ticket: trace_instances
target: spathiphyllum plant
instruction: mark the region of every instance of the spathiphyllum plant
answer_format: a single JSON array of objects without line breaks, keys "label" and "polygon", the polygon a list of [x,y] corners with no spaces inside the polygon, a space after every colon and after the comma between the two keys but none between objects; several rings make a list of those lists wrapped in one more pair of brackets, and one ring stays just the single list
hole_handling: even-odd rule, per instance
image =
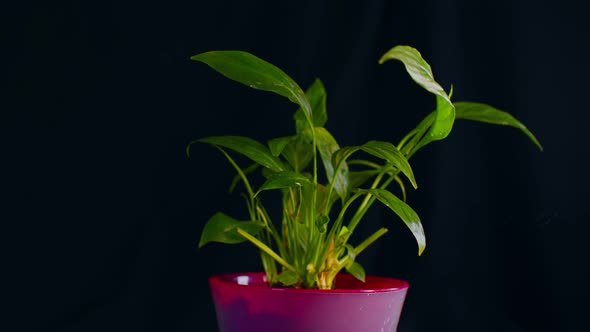
[{"label": "spathiphyllum plant", "polygon": [[[192,141],[187,148],[187,155],[193,143],[200,142],[212,145],[229,161],[237,173],[230,188],[243,188],[248,214],[247,220],[239,220],[220,212],[213,215],[204,226],[199,247],[213,241],[231,244],[249,241],[260,250],[262,263],[270,285],[326,289],[333,288],[336,275],[344,269],[362,281],[366,273],[356,259],[366,248],[386,233],[386,228],[379,229],[359,243],[350,243],[350,239],[370,207],[377,201],[392,210],[410,230],[417,242],[419,256],[426,247],[425,234],[419,216],[406,202],[406,186],[418,187],[409,160],[418,151],[431,142],[444,139],[450,133],[455,119],[464,119],[517,127],[541,149],[541,145],[530,131],[511,115],[486,104],[470,102],[451,102],[451,96],[435,80],[430,66],[416,49],[408,46],[396,46],[384,54],[379,61],[400,60],[414,81],[436,97],[436,108],[395,144],[390,142],[374,140],[355,146],[341,147],[326,128],[326,92],[321,80],[315,80],[305,92],[281,69],[249,53],[241,51],[212,51],[194,55],[191,59],[205,63],[226,77],[253,88],[273,92],[287,98],[298,106],[293,115],[296,130],[288,136],[273,138],[264,144],[249,138],[240,136],[213,136]],[[272,194],[281,196],[282,215],[270,215],[263,202]],[[251,161],[240,166],[234,157],[237,152]],[[254,184],[254,178],[265,180]],[[261,172],[262,176],[254,176],[254,172]]]}]

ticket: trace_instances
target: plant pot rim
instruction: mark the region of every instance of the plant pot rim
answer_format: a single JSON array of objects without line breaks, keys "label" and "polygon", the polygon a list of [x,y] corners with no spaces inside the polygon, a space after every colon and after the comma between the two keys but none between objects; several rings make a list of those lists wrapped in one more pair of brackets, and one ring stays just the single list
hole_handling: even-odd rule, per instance
[{"label": "plant pot rim", "polygon": [[235,273],[226,273],[215,275],[209,277],[209,284],[227,287],[244,288],[246,287],[252,290],[293,293],[339,294],[358,294],[375,293],[394,292],[407,289],[409,287],[409,283],[403,280],[386,277],[367,275],[364,283],[353,276],[349,274],[339,274],[336,278],[336,288],[328,290],[312,289],[269,287],[266,281],[266,274],[263,272],[239,272]]}]

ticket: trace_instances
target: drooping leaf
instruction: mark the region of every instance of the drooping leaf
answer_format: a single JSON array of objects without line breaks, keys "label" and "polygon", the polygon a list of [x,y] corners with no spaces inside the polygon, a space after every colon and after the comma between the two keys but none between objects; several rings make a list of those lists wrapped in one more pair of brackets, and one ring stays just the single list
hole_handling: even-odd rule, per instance
[{"label": "drooping leaf", "polygon": [[511,126],[519,129],[542,151],[543,147],[537,139],[528,129],[525,125],[508,113],[497,109],[487,104],[471,102],[457,102],[455,105],[457,118],[483,122],[493,124]]},{"label": "drooping leaf", "polygon": [[389,163],[393,165],[401,171],[410,181],[415,188],[417,188],[417,184],[411,167],[408,161],[404,155],[392,144],[388,142],[378,141],[369,141],[361,147],[366,152],[374,156],[385,160]]},{"label": "drooping leaf", "polygon": [[239,136],[214,136],[200,139],[196,141],[228,148],[244,155],[257,163],[276,172],[284,171],[285,167],[280,159],[272,155],[268,148],[267,148],[262,144],[250,138]]},{"label": "drooping leaf", "polygon": [[418,215],[409,205],[390,192],[384,189],[375,188],[375,189],[360,190],[371,194],[382,203],[398,215],[410,230],[414,236],[417,242],[419,250],[417,254],[421,255],[425,248],[426,242],[424,231]]},{"label": "drooping leaf", "polygon": [[297,137],[293,136],[286,136],[288,137],[283,137],[272,139],[268,141],[268,145],[271,153],[273,156],[278,157],[287,145]]},{"label": "drooping leaf", "polygon": [[407,71],[414,81],[428,91],[435,95],[437,107],[436,112],[436,117],[429,132],[429,140],[439,140],[445,138],[450,132],[452,128],[455,116],[455,109],[449,97],[442,87],[435,80],[430,66],[422,57],[418,50],[409,46],[399,45],[391,49],[383,55],[379,61],[380,64],[393,59],[401,61],[404,65]]},{"label": "drooping leaf", "polygon": [[276,280],[285,286],[291,286],[296,284],[301,281],[297,274],[296,273],[292,271],[287,270],[282,272],[277,276]]},{"label": "drooping leaf", "polygon": [[334,166],[332,163],[332,156],[334,152],[338,151],[340,147],[332,135],[323,127],[314,127],[317,143],[317,147],[325,169],[327,178],[330,182],[334,182],[334,189],[340,198],[345,198],[348,192],[348,167],[344,162],[340,167],[337,173],[335,174]]},{"label": "drooping leaf", "polygon": [[311,183],[309,179],[303,175],[292,171],[285,171],[277,173],[270,176],[260,188],[257,193],[258,194],[263,191],[277,189],[306,186],[310,185]]},{"label": "drooping leaf", "polygon": [[251,235],[255,235],[265,226],[261,223],[256,221],[239,221],[225,214],[218,212],[208,220],[201,234],[201,237],[199,243],[199,248],[210,242],[219,242],[229,244],[234,244],[246,241],[244,237],[236,232],[237,227]]},{"label": "drooping leaf", "polygon": [[226,77],[256,89],[274,92],[287,98],[301,107],[310,119],[312,115],[311,107],[303,91],[293,79],[280,69],[272,64],[253,55],[247,52],[241,51],[211,51],[192,56],[191,60],[199,61],[208,65]]},{"label": "drooping leaf", "polygon": [[344,147],[335,153],[333,159],[333,164],[335,165],[346,160],[356,152],[361,150],[374,156],[383,159],[401,171],[410,181],[415,188],[417,188],[417,186],[412,169],[406,157],[392,144],[388,142],[378,141],[370,141],[360,146]]},{"label": "drooping leaf", "polygon": [[[312,108],[312,122],[314,127],[323,127],[327,121],[326,102],[326,92],[323,83],[317,78],[306,91],[305,93],[309,101]],[[309,125],[301,108],[295,112],[294,116],[297,132],[303,132],[309,128]]]},{"label": "drooping leaf", "polygon": [[345,267],[348,272],[360,281],[365,282],[365,271],[363,267],[358,263],[356,261]]}]

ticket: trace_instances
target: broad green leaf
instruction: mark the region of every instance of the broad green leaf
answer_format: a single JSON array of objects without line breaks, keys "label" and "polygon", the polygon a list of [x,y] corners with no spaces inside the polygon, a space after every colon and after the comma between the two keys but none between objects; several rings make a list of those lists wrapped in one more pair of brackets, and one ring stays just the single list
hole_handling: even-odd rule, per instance
[{"label": "broad green leaf", "polygon": [[297,274],[296,273],[292,271],[287,270],[282,272],[277,276],[276,280],[285,286],[291,286],[296,284],[301,281]]},{"label": "broad green leaf", "polygon": [[291,171],[284,171],[282,172],[276,173],[270,176],[260,188],[256,195],[263,191],[268,190],[288,188],[295,187],[307,186],[311,184],[310,180],[305,176],[295,172]]},{"label": "broad green leaf", "polygon": [[223,147],[228,148],[244,155],[257,163],[276,172],[284,171],[285,167],[280,159],[272,155],[268,148],[267,148],[262,144],[250,138],[239,136],[215,136],[200,139],[196,141]]},{"label": "broad green leaf", "polygon": [[317,143],[317,148],[320,154],[329,182],[334,182],[334,189],[341,198],[345,198],[348,193],[348,167],[344,162],[340,167],[336,175],[332,161],[332,154],[341,149],[332,135],[323,127],[314,127]]},{"label": "broad green leaf", "polygon": [[[311,105],[313,114],[312,119],[313,126],[318,127],[323,127],[327,121],[326,102],[326,92],[323,83],[317,78],[306,91],[306,95]],[[298,109],[294,115],[294,120],[295,118],[297,132],[302,132],[309,128],[309,125],[302,110]]]},{"label": "broad green leaf", "polygon": [[425,248],[426,242],[424,231],[418,215],[409,205],[387,190],[377,188],[375,189],[360,190],[364,192],[368,192],[398,215],[410,230],[414,236],[418,244],[419,250],[418,254],[421,255]]},{"label": "broad green leaf", "polygon": [[455,105],[457,118],[478,121],[493,124],[511,126],[519,129],[542,151],[543,147],[532,133],[528,130],[526,126],[519,121],[510,114],[504,111],[499,110],[491,106],[482,103],[466,102],[457,102]]},{"label": "broad green leaf", "polygon": [[311,119],[312,115],[311,107],[303,91],[293,79],[280,69],[272,64],[253,55],[247,52],[241,51],[211,51],[192,56],[191,60],[199,61],[208,65],[226,77],[256,89],[273,92],[288,98],[288,99],[297,104],[304,110],[307,116]]},{"label": "broad green leaf", "polygon": [[295,136],[286,136],[288,137],[283,137],[272,139],[268,141],[268,145],[271,153],[273,156],[278,157],[287,145],[288,144],[296,138]]},{"label": "broad green leaf", "polygon": [[311,143],[306,142],[302,135],[297,134],[295,139],[289,142],[282,150],[281,155],[286,159],[289,164],[296,172],[300,172],[304,170],[313,158],[313,147]]},{"label": "broad green leaf", "polygon": [[199,248],[210,242],[219,242],[229,244],[234,244],[244,242],[246,239],[235,231],[238,228],[252,235],[256,235],[263,227],[262,223],[255,221],[239,221],[220,212],[218,212],[208,220],[202,232],[199,244]]},{"label": "broad green leaf", "polygon": [[452,128],[455,116],[455,109],[449,97],[442,87],[435,81],[430,65],[424,60],[418,50],[409,46],[399,45],[391,49],[383,55],[379,61],[380,64],[393,59],[401,61],[404,65],[407,71],[414,81],[428,91],[435,95],[437,104],[436,114],[436,118],[429,132],[429,140],[439,140],[445,138],[450,132]]},{"label": "broad green leaf", "polygon": [[356,152],[361,150],[374,156],[383,159],[401,171],[410,181],[415,189],[417,186],[412,169],[406,157],[392,144],[388,142],[378,141],[370,141],[360,146],[345,147],[336,152],[334,155],[333,161],[334,165],[338,165],[338,163],[343,162]]},{"label": "broad green leaf", "polygon": [[348,272],[360,281],[365,282],[365,271],[363,267],[358,263],[357,262],[353,262],[353,263],[345,267]]}]

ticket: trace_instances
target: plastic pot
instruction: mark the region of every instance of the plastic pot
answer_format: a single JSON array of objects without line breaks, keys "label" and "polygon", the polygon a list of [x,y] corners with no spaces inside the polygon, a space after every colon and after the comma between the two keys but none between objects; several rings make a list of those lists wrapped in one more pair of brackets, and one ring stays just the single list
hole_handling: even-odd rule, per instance
[{"label": "plastic pot", "polygon": [[225,274],[210,277],[209,281],[214,301],[220,332],[261,332],[265,331],[298,332],[327,332],[331,331],[348,332],[385,332],[396,331],[406,294],[409,286],[407,282],[391,278],[367,276],[364,283],[347,274],[339,274],[336,279],[336,288],[332,290],[298,289],[290,288],[272,288],[267,285],[265,274],[261,272]]}]

